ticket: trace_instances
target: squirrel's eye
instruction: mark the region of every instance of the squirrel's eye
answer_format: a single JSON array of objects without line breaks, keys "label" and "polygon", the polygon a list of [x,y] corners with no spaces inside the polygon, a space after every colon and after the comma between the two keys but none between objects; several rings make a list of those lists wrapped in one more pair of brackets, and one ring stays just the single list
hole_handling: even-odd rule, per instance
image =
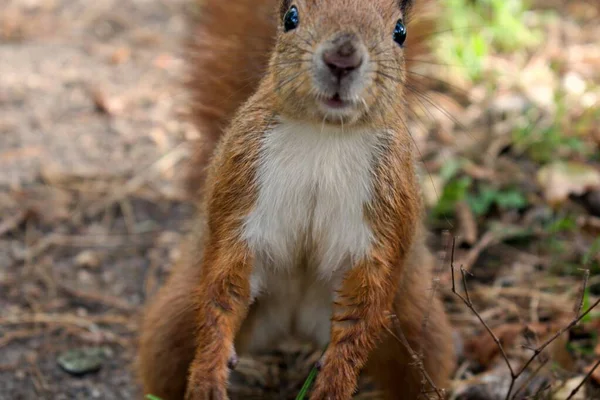
[{"label": "squirrel's eye", "polygon": [[405,25],[404,25],[402,20],[398,20],[397,24],[396,24],[393,36],[394,41],[399,45],[402,46],[404,43],[406,39],[407,35],[407,31]]},{"label": "squirrel's eye", "polygon": [[298,10],[296,6],[292,6],[286,13],[284,17],[283,26],[284,24],[284,31],[287,32],[296,28],[299,24],[299,17]]}]

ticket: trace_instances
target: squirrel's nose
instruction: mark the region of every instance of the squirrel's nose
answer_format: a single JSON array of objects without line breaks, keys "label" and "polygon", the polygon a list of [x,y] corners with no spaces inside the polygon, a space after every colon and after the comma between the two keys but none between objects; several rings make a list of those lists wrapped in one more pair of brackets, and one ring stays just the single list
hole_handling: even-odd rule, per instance
[{"label": "squirrel's nose", "polygon": [[363,59],[361,52],[357,48],[352,38],[348,37],[339,39],[343,39],[334,41],[334,46],[324,51],[322,55],[323,60],[333,75],[340,79],[349,73],[361,66]]}]

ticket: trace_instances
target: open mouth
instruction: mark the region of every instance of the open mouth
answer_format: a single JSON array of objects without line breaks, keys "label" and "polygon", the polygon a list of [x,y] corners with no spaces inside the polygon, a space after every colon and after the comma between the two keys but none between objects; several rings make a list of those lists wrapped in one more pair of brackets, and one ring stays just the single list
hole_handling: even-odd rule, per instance
[{"label": "open mouth", "polygon": [[337,93],[332,97],[328,98],[324,100],[324,104],[330,108],[337,109],[345,108],[346,107],[350,105],[350,102],[345,100],[340,97],[339,93]]}]

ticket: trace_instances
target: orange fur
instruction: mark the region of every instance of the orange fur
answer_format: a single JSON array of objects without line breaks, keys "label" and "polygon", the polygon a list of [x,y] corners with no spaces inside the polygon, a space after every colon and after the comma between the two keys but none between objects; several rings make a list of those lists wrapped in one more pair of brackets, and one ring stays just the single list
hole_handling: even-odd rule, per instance
[{"label": "orange fur", "polygon": [[[408,77],[403,67],[407,54],[398,48],[383,44],[402,10],[396,0],[331,0],[325,8],[319,0],[297,0],[307,35],[282,35],[276,26],[280,16],[276,0],[203,0],[200,22],[195,30],[190,61],[193,117],[206,140],[192,161],[189,186],[201,209],[193,234],[184,249],[184,258],[148,308],[142,329],[139,368],[145,391],[167,400],[185,398],[191,400],[227,398],[228,361],[233,349],[245,351],[245,339],[254,322],[250,282],[254,255],[241,235],[243,220],[254,209],[258,197],[257,174],[263,137],[282,118],[302,119],[306,124],[357,127],[386,133],[372,171],[372,199],[363,207],[366,220],[376,239],[369,253],[346,273],[333,306],[330,341],[311,399],[349,399],[355,390],[358,375],[363,368],[371,373],[390,399],[414,399],[422,389],[422,378],[405,348],[390,333],[399,328],[413,348],[422,350],[425,369],[438,386],[445,386],[453,365],[450,328],[440,300],[430,295],[432,259],[425,246],[421,220],[422,208],[417,178],[414,169],[416,151],[406,127],[406,102],[411,100],[404,90]],[[362,99],[365,109],[343,122],[322,116],[311,100],[314,93],[305,59],[307,48],[314,52],[321,40],[349,27],[363,38],[367,47],[380,50],[385,58],[372,58],[375,75]],[[417,27],[409,25],[409,38],[424,36]],[[423,49],[409,39],[405,49]],[[422,320],[429,319],[427,329],[422,331]],[[227,125],[226,133],[220,140],[222,128]],[[286,84],[294,76],[297,84]],[[206,175],[205,168],[214,150]],[[418,16],[418,6],[410,11]]]}]

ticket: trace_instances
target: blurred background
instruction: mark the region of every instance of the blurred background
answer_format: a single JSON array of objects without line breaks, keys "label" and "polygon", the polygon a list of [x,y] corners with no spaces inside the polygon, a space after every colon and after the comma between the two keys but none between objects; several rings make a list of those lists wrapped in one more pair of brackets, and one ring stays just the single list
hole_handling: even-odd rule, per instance
[{"label": "blurred background", "polygon": [[[0,0],[0,399],[129,399],[141,397],[131,370],[140,308],[167,274],[193,209],[181,190],[182,171],[197,133],[186,120],[182,43],[186,30],[186,16],[196,11],[191,0]],[[572,322],[600,297],[600,28],[600,3],[593,0],[438,0],[433,11],[440,19],[430,38],[434,53],[419,59],[412,73],[423,78],[415,88],[420,100],[413,106],[411,132],[420,149],[432,247],[441,258],[434,287],[443,295],[455,329],[460,358],[452,388],[454,399],[503,399],[512,381],[506,358],[517,373],[545,341]],[[592,371],[600,356],[600,308],[584,315],[575,328],[552,341],[513,385],[513,394],[564,400],[586,376],[586,382],[574,398],[594,398],[594,387],[600,385],[600,368]],[[285,393],[292,399],[320,352],[305,344],[291,342],[274,353],[241,361],[233,389],[243,398],[269,398],[270,394]],[[462,290],[461,265],[470,291],[468,306],[451,291],[450,253],[454,241],[457,290]],[[506,351],[505,358],[478,316],[488,324]],[[367,381],[356,398],[377,398]]]}]

